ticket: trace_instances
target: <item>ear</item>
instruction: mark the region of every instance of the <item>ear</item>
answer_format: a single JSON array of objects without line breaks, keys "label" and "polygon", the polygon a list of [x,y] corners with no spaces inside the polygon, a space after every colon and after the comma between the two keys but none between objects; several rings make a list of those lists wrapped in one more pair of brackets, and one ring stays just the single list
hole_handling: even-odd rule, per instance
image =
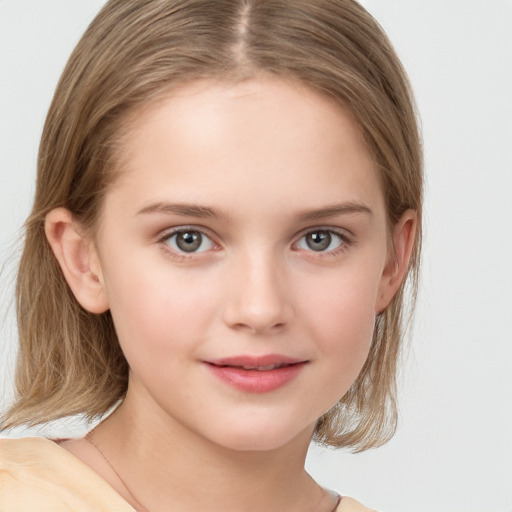
[{"label": "ear", "polygon": [[50,245],[57,259],[66,280],[78,302],[89,312],[98,314],[107,311],[109,307],[105,291],[98,254],[92,240],[82,234],[70,211],[64,208],[56,208],[49,212],[45,219],[45,232]]},{"label": "ear", "polygon": [[382,274],[376,306],[376,314],[383,312],[387,307],[399,289],[408,268],[411,255],[416,235],[417,225],[417,213],[413,210],[407,210],[393,229],[392,238],[393,245],[390,249],[390,254],[387,262]]}]

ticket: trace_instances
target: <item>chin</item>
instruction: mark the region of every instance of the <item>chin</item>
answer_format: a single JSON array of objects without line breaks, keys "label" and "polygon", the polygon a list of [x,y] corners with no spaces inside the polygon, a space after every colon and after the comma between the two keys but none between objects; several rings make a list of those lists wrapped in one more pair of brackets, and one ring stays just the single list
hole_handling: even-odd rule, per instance
[{"label": "chin", "polygon": [[284,425],[280,427],[274,423],[263,428],[255,424],[251,426],[237,429],[232,427],[224,430],[221,435],[212,440],[228,449],[242,452],[243,451],[260,452],[277,450],[286,446],[292,443],[297,443],[304,444],[305,448],[309,445],[313,432],[314,426],[309,426],[301,431],[297,431],[296,426],[291,427]]}]

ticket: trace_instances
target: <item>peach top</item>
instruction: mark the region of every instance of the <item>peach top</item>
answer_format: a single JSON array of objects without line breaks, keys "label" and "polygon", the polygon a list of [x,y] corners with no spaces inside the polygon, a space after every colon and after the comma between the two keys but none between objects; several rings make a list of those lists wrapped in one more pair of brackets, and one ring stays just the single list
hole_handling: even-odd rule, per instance
[{"label": "peach top", "polygon": [[[107,482],[88,466],[56,443],[44,438],[33,437],[20,439],[0,439],[0,512],[25,512],[29,511],[48,512],[96,512],[100,511],[117,512],[137,512]],[[344,496],[335,512],[376,512],[370,510],[351,498]]]}]

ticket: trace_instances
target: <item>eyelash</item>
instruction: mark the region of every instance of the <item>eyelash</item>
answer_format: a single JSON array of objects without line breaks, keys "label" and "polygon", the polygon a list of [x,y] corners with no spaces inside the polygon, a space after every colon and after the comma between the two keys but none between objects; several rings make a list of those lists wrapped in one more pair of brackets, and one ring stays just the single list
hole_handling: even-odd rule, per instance
[{"label": "eyelash", "polygon": [[[298,239],[293,245],[294,250],[298,251],[303,250],[314,255],[315,258],[321,258],[334,257],[346,251],[347,247],[353,244],[352,238],[344,231],[322,226],[309,229],[303,232]],[[173,237],[182,233],[191,232],[198,233],[209,240],[217,251],[220,246],[213,239],[211,235],[203,229],[195,226],[181,226],[164,233],[157,241],[160,245],[165,253],[178,260],[183,261],[196,257],[203,252],[209,252],[210,248],[204,251],[186,253],[173,249],[169,245],[168,241]],[[299,242],[306,238],[309,235],[320,232],[327,233],[331,236],[338,238],[340,242],[339,246],[328,251],[316,251],[312,249],[304,249],[296,248]]]},{"label": "eyelash", "polygon": [[346,231],[321,226],[319,227],[315,227],[302,233],[298,241],[293,244],[295,246],[309,235],[316,233],[328,233],[331,237],[333,236],[339,239],[340,243],[337,247],[328,251],[315,251],[312,249],[303,249],[307,252],[313,254],[315,258],[326,258],[335,257],[346,251],[349,246],[353,244],[353,239],[348,235]]},{"label": "eyelash", "polygon": [[192,232],[199,233],[210,241],[213,246],[218,248],[220,246],[213,240],[212,236],[203,229],[195,226],[181,226],[164,233],[157,241],[160,245],[165,253],[180,261],[184,261],[190,259],[203,252],[208,252],[206,251],[192,252],[188,253],[179,251],[171,248],[167,242],[173,237],[182,233]]}]

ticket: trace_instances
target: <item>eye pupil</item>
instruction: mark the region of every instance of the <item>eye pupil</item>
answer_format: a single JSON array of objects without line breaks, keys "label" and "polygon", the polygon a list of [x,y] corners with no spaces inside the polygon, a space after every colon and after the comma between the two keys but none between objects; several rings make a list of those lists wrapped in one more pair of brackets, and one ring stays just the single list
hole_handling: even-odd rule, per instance
[{"label": "eye pupil", "polygon": [[318,231],[310,233],[306,236],[306,242],[309,248],[315,251],[322,251],[326,249],[330,246],[331,242],[331,234],[327,231]]},{"label": "eye pupil", "polygon": [[176,236],[176,244],[179,248],[181,250],[185,252],[193,252],[197,250],[201,246],[202,240],[202,233],[195,231],[185,231],[187,232],[178,233]]}]

